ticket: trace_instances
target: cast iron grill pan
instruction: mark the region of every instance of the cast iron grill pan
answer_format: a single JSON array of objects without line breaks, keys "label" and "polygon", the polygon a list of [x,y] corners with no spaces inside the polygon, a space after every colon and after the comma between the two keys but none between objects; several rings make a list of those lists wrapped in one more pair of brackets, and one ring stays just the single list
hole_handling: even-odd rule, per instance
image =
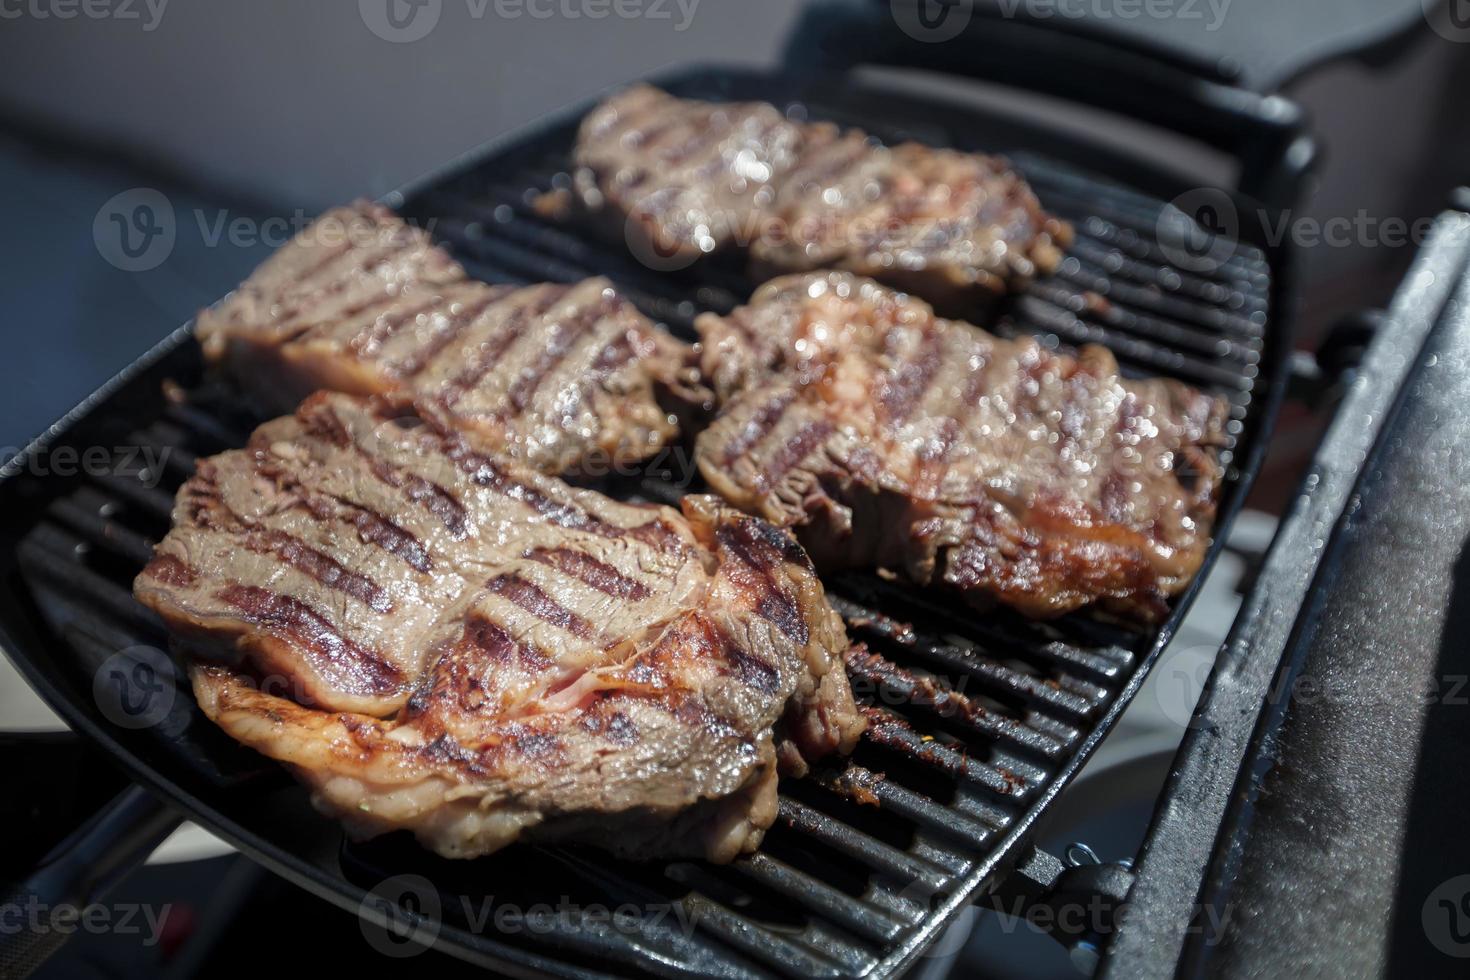
[{"label": "cast iron grill pan", "polygon": [[[964,904],[1003,875],[1044,809],[1105,734],[1184,614],[1192,589],[1158,630],[1141,630],[1080,614],[1039,624],[1002,611],[980,616],[938,594],[865,573],[827,577],[825,587],[852,634],[877,656],[855,663],[849,673],[872,726],[852,758],[783,784],[779,817],[759,852],[722,868],[691,862],[630,864],[588,848],[523,844],[470,864],[439,860],[402,835],[348,844],[335,824],[311,812],[305,794],[282,770],[233,743],[201,716],[184,684],[162,723],[133,731],[112,724],[99,712],[92,681],[101,663],[123,650],[167,646],[165,630],[131,598],[130,582],[168,527],[172,496],[199,456],[242,444],[254,422],[230,392],[203,378],[197,345],[186,327],[55,427],[33,453],[68,445],[168,449],[161,471],[130,450],[118,451],[106,473],[64,477],[22,466],[0,486],[13,518],[3,540],[5,638],[17,661],[75,728],[103,742],[140,779],[275,870],[348,909],[391,875],[431,881],[444,917],[437,941],[456,955],[503,970],[569,975],[645,972],[729,976],[890,975],[904,968]],[[1207,273],[1174,267],[1157,236],[1162,201],[1025,146],[987,143],[983,118],[923,101],[886,116],[898,103],[864,98],[858,89],[723,72],[694,74],[663,83],[678,94],[704,98],[766,98],[798,114],[861,126],[877,136],[1007,151],[1050,210],[1073,222],[1079,238],[1059,271],[1001,306],[997,333],[1033,332],[1051,345],[1106,344],[1130,373],[1173,376],[1231,399],[1233,446],[1209,568],[1247,485],[1281,356],[1267,328],[1276,276],[1266,251],[1241,244]],[[530,203],[542,192],[565,184],[578,111],[530,135],[501,144],[388,202],[422,222],[477,276],[492,282],[571,281],[603,273],[648,314],[687,340],[697,311],[728,311],[754,290],[737,259],[717,259],[674,274],[649,271],[616,246],[539,218]],[[599,487],[625,498],[676,502],[682,492],[655,462],[645,474]],[[502,906],[526,910],[520,928],[502,933],[477,915]],[[583,913],[631,904],[641,909],[632,919],[592,921]],[[172,399],[162,395],[165,379],[179,383]]]}]

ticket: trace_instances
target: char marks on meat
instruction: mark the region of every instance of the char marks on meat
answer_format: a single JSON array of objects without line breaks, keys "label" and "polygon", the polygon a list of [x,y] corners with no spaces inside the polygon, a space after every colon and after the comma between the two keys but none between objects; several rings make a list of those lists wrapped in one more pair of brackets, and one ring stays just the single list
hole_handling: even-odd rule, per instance
[{"label": "char marks on meat", "polygon": [[797,531],[819,567],[884,567],[903,571],[918,584],[943,583],[980,607],[998,601],[1032,616],[1055,616],[1093,603],[1148,622],[1163,616],[1167,598],[1185,587],[1199,568],[1209,543],[1228,415],[1225,401],[1171,380],[1124,380],[1110,352],[1091,345],[1073,356],[1049,350],[1033,339],[1001,340],[962,322],[942,320],[923,302],[846,272],[790,276],[768,283],[729,317],[701,316],[705,371],[723,402],[720,417],[697,440],[697,462],[710,485],[736,506]]},{"label": "char marks on meat", "polygon": [[687,497],[682,509],[624,504],[479,450],[433,417],[413,415],[390,401],[322,392],[255,432],[246,448],[205,459],[177,497],[173,528],[134,585],[138,599],[161,615],[192,662],[191,675],[203,711],[235,739],[291,766],[322,808],[362,836],[405,828],[441,855],[465,858],[490,852],[522,836],[589,840],[628,855],[691,855],[722,861],[754,848],[774,817],[776,776],[831,751],[849,751],[863,726],[841,665],[846,639],[808,560],[788,534],[705,495]]},{"label": "char marks on meat", "polygon": [[776,182],[793,167],[805,142],[827,133],[789,121],[773,106],[762,103],[711,103],[679,99],[651,86],[638,84],[606,100],[583,120],[574,153],[577,170],[574,176],[577,199],[587,210],[608,220],[607,232],[645,250],[644,256],[679,261],[691,260],[750,235],[762,210],[774,202]]},{"label": "char marks on meat", "polygon": [[209,360],[225,363],[269,411],[289,411],[305,395],[320,388],[365,395],[390,394],[411,399],[489,446],[547,472],[575,471],[595,460],[609,466],[648,458],[678,433],[669,411],[703,395],[693,388],[689,348],[656,328],[600,277],[573,285],[491,286],[472,279],[422,231],[381,206],[361,202],[326,213],[270,258],[230,296],[198,317],[197,331]]},{"label": "char marks on meat", "polygon": [[1057,266],[1072,235],[1069,226],[1044,211],[1028,184],[1001,158],[907,143],[891,148],[873,145],[863,133],[851,132],[838,141],[812,148],[783,182],[771,213],[780,235],[757,237],[750,245],[754,278],[827,268],[851,271],[918,294],[945,310],[971,310]]},{"label": "char marks on meat", "polygon": [[711,103],[680,99],[642,84],[611,97],[582,121],[575,150],[574,200],[651,261],[675,264],[733,244],[747,249],[757,277],[835,267],[850,270],[923,295],[942,307],[968,308],[1054,269],[1072,236],[1068,225],[1045,212],[1024,179],[1002,158],[907,143],[888,149],[858,130],[843,131],[828,123],[797,123],[766,103]]}]

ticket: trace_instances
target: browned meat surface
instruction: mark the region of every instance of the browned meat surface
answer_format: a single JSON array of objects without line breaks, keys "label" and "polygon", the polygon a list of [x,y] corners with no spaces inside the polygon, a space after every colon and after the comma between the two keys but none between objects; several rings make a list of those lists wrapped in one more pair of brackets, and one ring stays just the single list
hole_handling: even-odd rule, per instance
[{"label": "browned meat surface", "polygon": [[434,245],[424,230],[408,225],[389,209],[364,201],[327,211],[269,259],[221,303],[199,315],[196,328],[209,355],[220,358],[237,338],[280,345],[317,326],[375,308],[376,304],[404,295],[421,296],[435,287],[464,281],[464,270],[445,252]]},{"label": "browned meat surface", "polygon": [[138,598],[163,617],[191,662],[195,691],[206,714],[239,741],[289,765],[312,790],[315,803],[360,836],[406,828],[440,854],[465,858],[492,851],[522,836],[586,839],[625,854],[694,855],[722,861],[755,847],[774,817],[776,772],[852,746],[863,726],[841,665],[846,638],[806,557],[788,534],[706,496],[688,497],[680,511],[619,503],[475,449],[458,434],[386,401],[323,392],[255,432],[247,448],[206,459],[179,493],[172,529],[134,585]]},{"label": "browned meat surface", "polygon": [[[584,208],[605,218],[612,236],[625,236],[646,260],[691,260],[734,241],[749,240],[761,208],[772,204],[776,183],[794,164],[810,131],[787,120],[775,107],[762,103],[719,104],[677,99],[652,86],[638,84],[608,99],[582,122],[574,154],[576,195]],[[812,136],[821,136],[825,130],[810,130]]]},{"label": "browned meat surface", "polygon": [[943,583],[979,606],[998,601],[1030,615],[1053,616],[1093,603],[1143,620],[1155,620],[1198,570],[1209,542],[1228,410],[1223,401],[1170,380],[1124,380],[1111,353],[1086,346],[1074,357],[1048,350],[1032,339],[999,340],[967,324],[936,318],[927,304],[850,274],[834,272],[782,278],[767,284],[730,317],[701,316],[705,367],[724,402],[720,417],[697,440],[697,462],[710,485],[739,507],[796,531],[820,567],[883,567],[900,570],[919,583]]},{"label": "browned meat surface", "polygon": [[843,132],[831,124],[789,122],[775,107],[760,103],[719,104],[679,99],[643,84],[610,98],[583,120],[575,150],[575,198],[656,267],[666,259],[673,266],[730,244],[748,249],[757,276],[834,267],[851,270],[915,292],[943,306],[973,306],[1055,267],[1072,235],[1069,226],[1044,212],[1028,185],[1003,159],[907,143],[891,149],[878,145],[859,130]]},{"label": "browned meat surface", "polygon": [[853,132],[836,142],[810,150],[783,183],[771,214],[785,235],[758,237],[750,246],[756,278],[825,268],[849,270],[915,293],[946,309],[974,309],[986,300],[1054,269],[1062,259],[1059,247],[1070,243],[1071,229],[1044,211],[1028,185],[1003,159],[908,143],[890,149],[872,145],[862,133]]},{"label": "browned meat surface", "polygon": [[199,316],[197,330],[209,359],[226,363],[269,410],[286,411],[318,387],[358,394],[392,394],[411,397],[489,446],[547,472],[563,472],[642,460],[673,439],[678,429],[669,409],[693,397],[688,348],[654,327],[600,277],[572,285],[492,286],[467,278],[449,256],[387,209],[363,202],[325,214],[274,255],[228,298]]}]

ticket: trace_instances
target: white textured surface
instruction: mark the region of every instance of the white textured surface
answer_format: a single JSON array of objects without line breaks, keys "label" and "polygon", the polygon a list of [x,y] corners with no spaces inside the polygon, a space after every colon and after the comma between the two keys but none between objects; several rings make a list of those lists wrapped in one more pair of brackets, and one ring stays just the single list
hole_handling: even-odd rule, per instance
[{"label": "white textured surface", "polygon": [[65,724],[32,690],[7,657],[0,657],[0,731],[10,732],[55,731],[65,730]]}]

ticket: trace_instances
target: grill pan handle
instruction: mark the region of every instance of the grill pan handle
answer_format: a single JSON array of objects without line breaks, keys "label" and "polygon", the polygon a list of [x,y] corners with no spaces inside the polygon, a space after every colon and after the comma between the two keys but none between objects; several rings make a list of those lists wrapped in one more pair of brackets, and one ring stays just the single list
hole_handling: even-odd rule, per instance
[{"label": "grill pan handle", "polygon": [[1113,112],[1183,135],[1230,154],[1239,164],[1238,189],[1270,208],[1293,206],[1317,153],[1300,106],[1283,96],[1260,93],[1232,84],[1219,68],[1158,47],[1098,34],[1078,26],[1058,27],[1054,21],[1029,20],[971,0],[857,0],[822,0],[807,7],[787,43],[785,59],[790,70],[846,70],[863,64],[917,68],[1008,85]]},{"label": "grill pan handle", "polygon": [[[86,823],[54,847],[25,879],[6,888],[0,908],[11,914],[31,908],[58,909],[65,906],[81,909],[100,898],[144,861],[181,822],[180,816],[143,788],[131,784]],[[68,934],[55,928],[32,928],[27,920],[17,928],[0,929],[0,980],[15,980],[30,975],[64,943]]]}]

